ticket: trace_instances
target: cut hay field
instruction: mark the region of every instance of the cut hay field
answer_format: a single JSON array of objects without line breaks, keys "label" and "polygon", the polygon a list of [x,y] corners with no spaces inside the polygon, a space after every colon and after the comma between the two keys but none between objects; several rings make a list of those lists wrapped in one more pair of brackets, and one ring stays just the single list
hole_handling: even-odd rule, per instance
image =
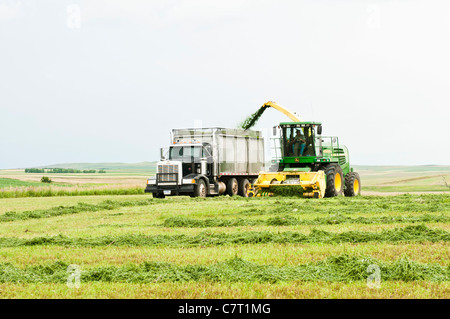
[{"label": "cut hay field", "polygon": [[[154,173],[154,163],[123,166],[117,163],[108,168],[106,163],[54,167],[84,169],[107,169],[107,174],[47,174],[55,182],[47,186],[39,182],[43,174],[25,174],[23,170],[0,170],[0,298],[450,298],[450,190],[444,183],[450,181],[450,168],[442,166],[402,167],[354,167],[361,173],[363,196],[356,198],[329,198],[323,199],[222,197],[201,199],[185,197],[155,199],[143,192],[146,178]],[[379,288],[372,286],[378,283],[374,278],[379,273]],[[80,284],[78,288],[71,286],[78,279]]]},{"label": "cut hay field", "polygon": [[[319,200],[291,198],[255,198],[225,197],[198,199],[186,197],[155,199],[148,195],[0,198],[0,297],[5,298],[450,298],[450,194],[424,194],[424,195],[364,196],[357,198],[331,198]],[[380,276],[379,288],[367,285],[377,283],[368,277],[373,274],[369,267],[378,267]],[[67,278],[75,280],[73,269],[80,269],[79,288],[67,286]]]},{"label": "cut hay field", "polygon": [[[128,164],[118,163],[79,163],[50,165],[54,168],[93,169],[106,169],[106,174],[57,174],[25,173],[23,169],[0,170],[0,198],[41,197],[64,196],[97,195],[132,195],[143,194],[147,178],[155,174],[155,162]],[[450,192],[450,166],[441,166],[432,165],[428,166],[354,166],[355,171],[360,173],[362,184],[362,195],[394,195],[408,193],[437,193]],[[44,175],[50,177],[54,183],[49,184],[41,183],[40,180]]]}]

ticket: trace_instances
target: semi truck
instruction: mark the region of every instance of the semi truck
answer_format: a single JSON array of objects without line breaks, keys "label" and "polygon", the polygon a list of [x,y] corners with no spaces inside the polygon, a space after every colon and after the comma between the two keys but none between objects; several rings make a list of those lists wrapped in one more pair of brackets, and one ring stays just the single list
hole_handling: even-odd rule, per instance
[{"label": "semi truck", "polygon": [[234,196],[239,195],[247,198],[250,186],[258,177],[259,173],[264,167],[264,139],[261,131],[213,127],[211,128],[199,128],[173,129],[171,133],[171,143],[168,149],[161,148],[161,158],[156,167],[156,175],[151,177],[147,180],[146,193],[152,193],[154,198],[163,198],[167,196],[188,195],[192,197],[200,197],[224,195]]}]

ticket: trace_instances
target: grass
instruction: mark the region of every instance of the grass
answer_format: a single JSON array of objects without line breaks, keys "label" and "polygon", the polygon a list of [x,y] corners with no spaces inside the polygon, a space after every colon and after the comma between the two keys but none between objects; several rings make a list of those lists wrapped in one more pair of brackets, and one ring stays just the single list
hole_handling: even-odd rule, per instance
[{"label": "grass", "polygon": [[[238,257],[214,264],[208,265],[178,265],[160,262],[144,262],[140,264],[128,264],[121,266],[92,267],[81,271],[81,281],[86,282],[99,281],[108,282],[144,283],[161,282],[181,282],[198,281],[221,282],[268,282],[273,283],[300,280],[305,281],[315,281],[322,280],[330,282],[344,282],[363,281],[367,279],[368,267],[375,264],[383,274],[383,281],[400,280],[405,282],[423,280],[434,282],[450,281],[450,266],[445,267],[435,264],[428,264],[418,263],[405,258],[400,259],[393,262],[386,262],[367,256],[356,256],[340,255],[326,258],[325,260],[307,264],[280,267],[271,265],[260,265],[246,261]],[[8,263],[0,265],[0,283],[10,282],[35,283],[66,283],[69,263],[60,261],[49,264],[41,264],[28,266],[23,269]]]},{"label": "grass", "polygon": [[[360,173],[362,184],[362,193],[370,195],[377,193],[420,192],[450,192],[450,188],[445,186],[445,181],[450,182],[450,166],[364,166],[354,165],[355,171]],[[155,173],[155,162],[144,162],[135,164],[119,163],[72,163],[47,165],[47,167],[86,169],[107,169],[107,174],[87,174],[83,177],[78,174],[52,174],[53,189],[56,183],[62,187],[96,187],[101,188],[106,186],[112,188],[137,187],[145,188],[145,182],[147,178]],[[6,182],[18,190],[11,189],[9,193],[15,191],[19,194],[0,194],[0,198],[7,196],[11,197],[26,196],[26,192],[20,189],[32,186],[39,187],[42,174],[25,174],[23,168],[14,170],[0,170],[0,179],[5,178],[10,179]],[[38,196],[40,192],[34,192],[32,196]],[[250,116],[250,121],[247,125],[256,118]],[[11,178],[17,181],[11,182]]]},{"label": "grass", "polygon": [[67,207],[68,206],[74,206],[80,203],[91,204],[96,204],[108,200],[118,201],[116,200],[130,200],[128,201],[141,200],[147,198],[151,198],[151,196],[147,196],[140,194],[137,195],[125,195],[119,197],[115,195],[82,196],[48,197],[35,197],[13,198],[3,198],[0,202],[0,215],[7,212],[18,212],[48,209],[61,206]]},{"label": "grass", "polygon": [[388,299],[401,298],[407,299],[418,298],[447,299],[450,292],[450,283],[446,282],[440,283],[424,281],[414,281],[410,282],[396,281],[381,282],[381,289],[369,289],[365,282],[355,282],[351,284],[343,284],[339,282],[317,281],[306,282],[298,281],[275,283],[246,283],[240,282],[234,283],[208,282],[188,282],[140,284],[109,282],[82,282],[79,289],[68,288],[65,283],[12,283],[0,284],[0,298],[19,298],[23,299],[36,298],[50,299],[57,298],[77,299],[86,298],[91,299],[95,298],[110,299],[122,298],[153,299],[212,299],[216,298],[225,299],[260,299],[264,298],[277,299],[300,299],[304,298],[317,299],[340,298],[344,299],[355,298],[384,298]]},{"label": "grass", "polygon": [[[42,183],[43,182],[29,181],[25,181],[9,178],[0,178],[0,189],[7,189],[4,191],[8,191],[12,188],[14,189],[18,187],[46,187],[46,184]],[[51,185],[56,185],[61,187],[70,186],[70,184],[58,183],[54,183]],[[50,186],[49,184],[47,187]]]},{"label": "grass", "polygon": [[298,232],[271,232],[267,231],[259,232],[239,232],[227,233],[203,232],[195,236],[183,235],[155,235],[151,236],[143,234],[114,235],[94,237],[80,237],[76,238],[59,235],[28,238],[6,237],[0,238],[0,247],[12,247],[41,245],[45,246],[54,245],[71,247],[120,246],[156,246],[179,247],[213,246],[232,245],[278,243],[349,243],[384,242],[450,242],[450,232],[439,229],[431,229],[423,225],[392,229],[379,232],[352,231],[337,233],[314,229],[308,235]]},{"label": "grass", "polygon": [[12,198],[35,197],[71,196],[83,196],[106,195],[125,195],[144,194],[144,187],[113,187],[103,186],[86,188],[88,187],[81,187],[59,188],[50,186],[44,187],[32,187],[5,189],[0,189],[0,198]]},{"label": "grass", "polygon": [[427,214],[416,216],[397,216],[363,217],[352,218],[352,217],[340,214],[337,214],[332,216],[318,217],[311,219],[300,219],[290,215],[277,216],[264,219],[248,219],[240,218],[232,219],[210,218],[201,220],[182,217],[174,217],[166,219],[162,225],[165,227],[177,227],[198,228],[221,227],[254,226],[258,226],[262,225],[269,226],[283,226],[306,225],[319,225],[342,224],[373,224],[408,223],[441,222],[450,222],[450,216],[444,215],[433,215]]},{"label": "grass", "polygon": [[0,222],[5,222],[17,220],[37,219],[44,218],[48,218],[52,217],[72,214],[76,214],[82,212],[94,212],[99,211],[112,210],[117,209],[121,207],[140,206],[144,206],[153,204],[153,199],[145,199],[147,200],[133,201],[119,201],[107,200],[98,204],[93,204],[79,203],[75,206],[62,206],[54,207],[49,209],[29,211],[19,212],[14,212],[10,211],[0,215]]},{"label": "grass", "polygon": [[[364,196],[356,198],[330,198],[321,200],[290,198],[254,198],[224,197],[200,199],[185,197],[155,199],[141,195],[0,198],[0,266],[1,272],[0,297],[9,298],[209,298],[418,298],[448,298],[450,291],[449,266],[450,214],[450,194],[428,194],[424,195]],[[66,286],[68,264],[77,264],[83,270],[80,289],[71,289]],[[367,288],[367,266],[372,262],[381,269],[381,289]]]},{"label": "grass", "polygon": [[363,192],[428,192],[432,191],[449,192],[450,188],[445,186],[445,181],[450,182],[450,166],[444,166],[430,165],[428,166],[354,166],[355,171],[359,172],[362,179]]},{"label": "grass", "polygon": [[443,185],[425,185],[427,186],[419,185],[403,185],[397,186],[399,185],[395,186],[365,186],[364,189],[365,191],[386,192],[450,192],[449,188]]},{"label": "grass", "polygon": [[49,246],[6,247],[0,250],[0,264],[9,262],[19,267],[24,267],[31,264],[51,263],[57,260],[62,260],[87,267],[115,265],[119,266],[125,263],[141,263],[145,261],[157,261],[171,263],[179,265],[198,264],[208,265],[232,258],[236,255],[248,261],[260,264],[269,264],[281,266],[309,263],[321,260],[331,256],[346,254],[354,256],[359,255],[369,255],[374,258],[386,261],[393,261],[404,257],[422,263],[435,263],[444,266],[448,265],[448,252],[449,244],[445,242],[425,243],[418,242],[412,243],[369,243],[347,243],[333,244],[317,243],[289,244],[285,243],[279,244],[275,243],[259,244],[257,254],[253,244],[241,245],[214,246],[180,247],[146,246],[129,246],[113,247],[109,246],[85,247],[79,247]]}]

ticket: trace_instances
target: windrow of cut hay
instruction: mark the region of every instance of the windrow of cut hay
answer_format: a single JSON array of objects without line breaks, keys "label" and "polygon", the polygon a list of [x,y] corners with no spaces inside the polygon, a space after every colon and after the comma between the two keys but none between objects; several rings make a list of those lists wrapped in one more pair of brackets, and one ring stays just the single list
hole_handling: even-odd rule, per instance
[{"label": "windrow of cut hay", "polygon": [[384,242],[394,243],[409,242],[450,242],[450,232],[439,229],[431,229],[423,225],[391,229],[378,232],[357,231],[357,230],[338,233],[314,229],[307,235],[300,232],[289,231],[283,232],[256,231],[246,232],[218,233],[208,231],[192,236],[183,234],[177,235],[151,235],[139,234],[113,235],[94,237],[73,238],[60,235],[54,236],[35,237],[30,239],[13,237],[0,237],[0,247],[13,247],[43,245],[52,245],[70,247],[127,246],[152,246],[185,247],[213,246],[232,245],[278,243],[351,243]]},{"label": "windrow of cut hay", "polygon": [[144,206],[155,204],[155,200],[151,198],[137,201],[121,201],[107,200],[97,204],[78,203],[77,205],[71,206],[61,206],[38,210],[19,212],[10,211],[0,215],[0,222],[8,222],[18,220],[36,219],[53,217],[67,215],[76,214],[84,212],[92,212],[118,209],[123,207]]},{"label": "windrow of cut hay", "polygon": [[239,211],[241,215],[250,216],[279,214],[296,214],[336,214],[343,213],[347,214],[356,213],[369,213],[373,214],[377,213],[396,212],[425,212],[429,213],[440,212],[450,213],[450,194],[427,194],[412,196],[414,195],[408,195],[386,196],[365,196],[352,198],[344,197],[325,198],[320,200],[308,199],[273,198],[269,205],[257,205],[256,203]]},{"label": "windrow of cut hay", "polygon": [[355,217],[339,214],[323,217],[317,217],[313,219],[300,219],[290,215],[277,216],[264,219],[251,219],[241,218],[227,219],[219,218],[197,219],[182,217],[173,217],[165,219],[161,226],[173,228],[179,227],[188,228],[230,227],[249,226],[285,226],[308,225],[323,225],[346,224],[381,224],[404,223],[446,222],[450,222],[450,216],[442,214],[440,215],[430,215],[430,214],[403,216]]},{"label": "windrow of cut hay", "polygon": [[[258,265],[237,257],[210,265],[178,265],[170,263],[156,262],[144,262],[140,264],[128,264],[121,266],[105,266],[80,269],[80,280],[85,283],[95,281],[137,283],[202,281],[217,282],[269,282],[274,283],[298,280],[307,281],[315,281],[319,280],[345,282],[362,281],[367,281],[369,266],[374,265],[380,269],[383,281],[394,280],[410,281],[423,280],[434,282],[450,281],[450,267],[441,266],[436,264],[427,264],[411,261],[405,257],[392,262],[387,262],[375,259],[369,256],[351,256],[345,255],[333,256],[318,262],[289,266]],[[0,282],[27,283],[67,283],[67,270],[70,263],[59,261],[49,264],[28,266],[24,268],[20,268],[8,263],[0,264]]]}]

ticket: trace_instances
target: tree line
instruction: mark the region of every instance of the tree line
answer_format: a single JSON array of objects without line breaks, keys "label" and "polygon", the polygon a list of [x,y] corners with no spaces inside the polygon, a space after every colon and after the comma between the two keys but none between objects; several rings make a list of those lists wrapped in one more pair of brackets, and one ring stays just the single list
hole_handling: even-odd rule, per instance
[{"label": "tree line", "polygon": [[[41,169],[37,168],[26,168],[24,173],[97,173],[97,170],[80,170],[74,169],[56,168],[45,168]],[[98,170],[98,173],[106,173],[106,171],[104,170]]]}]

